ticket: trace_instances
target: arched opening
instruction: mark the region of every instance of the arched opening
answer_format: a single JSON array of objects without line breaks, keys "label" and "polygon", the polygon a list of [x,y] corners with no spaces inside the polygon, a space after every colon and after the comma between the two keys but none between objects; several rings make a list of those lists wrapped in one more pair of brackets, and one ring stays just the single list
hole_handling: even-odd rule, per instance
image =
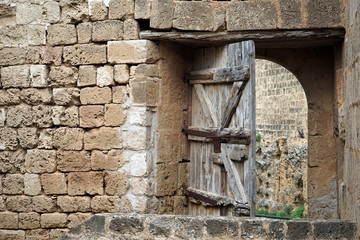
[{"label": "arched opening", "polygon": [[307,160],[308,138],[308,123],[307,119],[308,113],[307,99],[303,88],[298,80],[289,70],[278,64],[267,60],[257,59],[256,62],[256,132],[257,136],[256,159],[257,209],[281,214],[281,212],[287,214],[299,207],[303,207],[307,210]]}]

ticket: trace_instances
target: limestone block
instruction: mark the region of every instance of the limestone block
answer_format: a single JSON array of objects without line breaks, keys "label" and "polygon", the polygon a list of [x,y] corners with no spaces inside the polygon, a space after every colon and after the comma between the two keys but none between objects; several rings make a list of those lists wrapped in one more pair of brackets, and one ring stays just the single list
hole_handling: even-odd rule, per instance
[{"label": "limestone block", "polygon": [[146,126],[147,126],[148,118],[149,118],[147,112],[146,107],[132,107],[129,111],[129,122],[131,125]]},{"label": "limestone block", "polygon": [[91,65],[85,65],[79,67],[79,76],[77,84],[77,86],[81,87],[86,86],[92,86],[96,85],[96,76],[97,70],[95,66]]},{"label": "limestone block", "polygon": [[66,226],[67,220],[67,214],[61,213],[45,213],[41,215],[40,222],[42,228],[61,228]]},{"label": "limestone block", "polygon": [[308,1],[305,7],[307,11],[307,27],[312,28],[340,27],[341,25],[341,0],[327,0],[329,1],[321,0],[314,1]]},{"label": "limestone block", "polygon": [[[151,9],[150,26],[151,28],[160,29],[170,29],[172,26],[174,14],[174,2],[171,0],[153,0]],[[195,16],[190,16],[193,17]]]},{"label": "limestone block", "polygon": [[94,23],[92,31],[92,40],[95,42],[101,42],[113,40],[121,40],[123,36],[124,32],[124,25],[122,21],[116,20],[108,20],[106,21],[102,21]]},{"label": "limestone block", "polygon": [[24,150],[20,149],[16,151],[0,151],[0,173],[14,173],[25,172],[24,160],[25,152]]},{"label": "limestone block", "polygon": [[112,87],[113,103],[124,103],[129,99],[129,95],[128,88],[127,86],[115,86],[117,87]]},{"label": "limestone block", "polygon": [[108,195],[124,196],[127,192],[129,188],[129,184],[128,177],[125,173],[116,171],[114,172],[105,172],[104,178],[105,184],[105,193]]},{"label": "limestone block", "polygon": [[6,112],[5,108],[0,108],[0,127],[3,127],[5,125],[6,117]]},{"label": "limestone block", "polygon": [[181,132],[176,132],[172,130],[164,130],[160,129],[158,133],[159,135],[158,148],[157,163],[168,163],[172,162],[173,163],[181,161],[183,154],[186,138]]},{"label": "limestone block", "polygon": [[0,134],[0,150],[16,150],[18,147],[18,143],[16,130],[11,128],[0,128],[1,129]]},{"label": "limestone block", "polygon": [[176,214],[184,215],[188,215],[189,213],[189,209],[187,197],[181,196],[175,196],[174,199],[174,207]]},{"label": "limestone block", "polygon": [[27,26],[27,43],[30,45],[45,45],[46,43],[46,26],[42,25],[31,25]]},{"label": "limestone block", "polygon": [[134,104],[138,104],[154,106],[157,104],[159,95],[159,81],[156,77],[155,79],[151,79],[135,80],[130,81],[130,96]]},{"label": "limestone block", "polygon": [[24,240],[25,238],[25,231],[21,230],[0,230],[0,239],[4,239],[20,240]]},{"label": "limestone block", "polygon": [[55,25],[50,25],[47,30],[47,43],[51,45],[60,45],[75,44],[77,41],[77,36],[76,29],[74,25],[66,24],[53,24]]},{"label": "limestone block", "polygon": [[152,63],[159,59],[159,55],[158,46],[153,42],[146,40],[125,40],[123,41],[112,41],[108,42],[108,61],[111,63]]},{"label": "limestone block", "polygon": [[58,125],[71,127],[75,127],[79,125],[78,115],[78,108],[75,106],[70,107],[66,108],[61,106],[54,106],[53,109],[52,116],[52,120],[54,124],[54,125]]},{"label": "limestone block", "polygon": [[82,106],[79,108],[80,120],[80,126],[86,128],[99,127],[104,125],[104,106],[102,105],[91,105],[87,106]]},{"label": "limestone block", "polygon": [[84,21],[89,19],[89,10],[87,1],[70,0],[68,1],[62,1],[60,2],[61,10],[61,21],[65,23],[76,23]]},{"label": "limestone block", "polygon": [[18,135],[19,145],[23,148],[27,149],[30,148],[34,148],[37,146],[38,138],[37,132],[37,128],[20,128],[16,131],[18,131]]},{"label": "limestone block", "polygon": [[78,69],[74,67],[67,67],[63,65],[59,67],[51,67],[49,76],[49,80],[50,86],[54,87],[73,86],[77,83],[78,77]]},{"label": "limestone block", "polygon": [[31,207],[31,198],[26,196],[8,196],[6,200],[6,206],[8,211],[15,212],[29,212],[32,210]]},{"label": "limestone block", "polygon": [[0,56],[1,54],[2,58],[0,58],[0,65],[13,65],[18,64],[16,65],[28,63],[27,62],[27,51],[23,48],[18,47],[16,48],[9,48],[3,47],[5,48],[0,49]]},{"label": "limestone block", "polygon": [[31,65],[30,68],[30,85],[33,87],[46,87],[47,85],[47,81],[49,73],[49,70],[47,66],[45,65]]},{"label": "limestone block", "polygon": [[0,44],[3,44],[8,46],[11,45],[16,45],[23,44],[27,43],[27,35],[26,37],[27,28],[24,26],[5,26],[1,28],[0,29]]},{"label": "limestone block", "polygon": [[45,240],[49,239],[49,229],[44,229],[40,228],[38,229],[26,230],[26,240]]},{"label": "limestone block", "polygon": [[50,173],[55,171],[56,169],[56,151],[54,150],[47,150],[34,149],[30,150],[27,150],[27,154],[25,156],[25,166],[28,173]]},{"label": "limestone block", "polygon": [[102,88],[96,87],[89,87],[81,89],[80,94],[80,98],[81,104],[103,104],[110,103],[112,98],[111,93],[111,89],[107,87]]},{"label": "limestone block", "polygon": [[79,197],[63,196],[59,196],[57,199],[57,204],[63,212],[90,212],[90,197]]},{"label": "limestone block", "polygon": [[109,5],[109,19],[121,19],[123,20],[128,18],[132,18],[134,13],[134,8],[135,8],[134,4],[134,0],[110,0]]},{"label": "limestone block", "polygon": [[43,105],[38,105],[40,106],[35,106],[32,108],[33,116],[33,121],[38,127],[43,128],[51,127],[52,125],[52,108],[51,106]]},{"label": "limestone block", "polygon": [[227,28],[229,31],[250,30],[272,29],[276,29],[277,25],[277,20],[278,18],[275,3],[270,2],[256,1],[248,1],[244,2],[229,2],[227,9]]},{"label": "limestone block", "polygon": [[226,7],[222,6],[218,6],[220,7],[215,8],[214,13],[214,24],[213,31],[224,31],[226,28]]},{"label": "limestone block", "polygon": [[39,131],[38,148],[43,149],[52,149],[53,147],[53,142],[52,138],[53,134],[53,129],[42,129]]},{"label": "limestone block", "polygon": [[108,15],[108,9],[104,1],[90,0],[89,3],[89,5],[90,19],[94,21],[99,21],[107,19]]},{"label": "limestone block", "polygon": [[53,91],[53,95],[54,101],[56,105],[79,105],[80,103],[80,90],[77,88],[54,88]]},{"label": "limestone block", "polygon": [[48,104],[52,103],[52,97],[51,90],[49,89],[44,89],[30,88],[26,88],[28,89],[23,89],[21,92],[20,99],[26,103],[30,105],[44,104]]},{"label": "limestone block", "polygon": [[173,27],[182,30],[211,31],[214,27],[214,21],[213,12],[214,10],[210,2],[197,2],[177,1],[175,4]]},{"label": "limestone block", "polygon": [[26,173],[24,176],[24,194],[33,196],[38,195],[41,193],[41,185],[39,175],[35,174],[30,174]]},{"label": "limestone block", "polygon": [[85,133],[84,140],[84,146],[85,150],[92,150],[96,149],[101,150],[105,150],[118,149],[122,148],[122,140],[121,129],[119,128],[102,127],[97,129],[93,129]]},{"label": "limestone block", "polygon": [[109,65],[105,65],[105,66],[97,68],[97,86],[102,87],[107,86],[114,85],[114,69],[113,67]]},{"label": "limestone block", "polygon": [[[5,203],[6,197],[2,196],[0,198],[0,210],[1,212],[6,211],[6,207]],[[2,189],[2,184],[1,187]]]},{"label": "limestone block", "polygon": [[157,164],[157,173],[156,180],[158,184],[157,185],[157,191],[156,195],[159,196],[163,196],[172,195],[176,192],[177,188],[178,172],[177,163],[169,164],[164,164],[166,163],[162,164]]},{"label": "limestone block", "polygon": [[105,107],[105,126],[120,126],[124,124],[126,119],[126,110],[119,104],[106,104]]},{"label": "limestone block", "polygon": [[106,63],[106,46],[104,45],[86,44],[82,44],[80,45],[76,45],[64,47],[64,52],[63,56],[64,60],[65,63],[69,63],[72,65],[93,64],[101,64]]},{"label": "limestone block", "polygon": [[42,12],[43,10],[41,5],[29,3],[23,2],[25,3],[18,3],[16,6],[16,23],[19,24],[39,23],[42,22],[43,15]]},{"label": "limestone block", "polygon": [[[5,212],[0,212],[0,228],[11,229],[17,229],[18,227],[18,215],[17,213]],[[3,239],[7,239],[9,238],[0,238]],[[0,236],[1,237],[1,234]]]},{"label": "limestone block", "polygon": [[44,15],[43,16],[43,21],[46,23],[56,23],[60,21],[60,6],[58,2],[45,2],[43,6],[43,11]]},{"label": "limestone block", "polygon": [[147,149],[148,145],[148,142],[150,142],[150,138],[149,140],[147,136],[147,131],[146,127],[133,127],[128,131],[127,135],[127,139],[128,149],[135,150],[135,151],[139,150],[143,150]]},{"label": "limestone block", "polygon": [[57,210],[56,203],[56,198],[53,198],[42,195],[38,196],[36,196],[32,198],[32,207],[33,211],[42,213],[45,212],[54,212]]},{"label": "limestone block", "polygon": [[50,194],[66,194],[67,192],[67,187],[65,174],[61,173],[57,173],[47,174],[47,173],[41,175],[41,181],[42,187],[45,193],[45,194],[49,195]]},{"label": "limestone block", "polygon": [[53,144],[55,148],[66,150],[81,150],[83,145],[84,130],[80,128],[70,128],[62,127],[55,130],[54,131],[53,140]]},{"label": "limestone block", "polygon": [[68,223],[67,227],[70,228],[72,228],[79,225],[81,223],[85,221],[90,218],[90,217],[94,215],[91,213],[72,213],[74,214],[69,214],[68,219]]},{"label": "limestone block", "polygon": [[57,169],[62,172],[79,171],[88,171],[91,169],[90,162],[90,152],[82,151],[58,151],[56,156],[57,162]]},{"label": "limestone block", "polygon": [[8,174],[2,179],[3,189],[3,194],[22,194],[24,190],[24,179],[23,175],[19,174]]},{"label": "limestone block", "polygon": [[128,65],[124,64],[120,64],[122,65],[115,65],[114,68],[114,74],[115,82],[121,84],[125,84],[129,82],[129,69]]},{"label": "limestone block", "polygon": [[27,65],[24,65],[20,66],[16,66],[2,67],[1,70],[1,84],[3,88],[16,87],[29,87],[30,83],[29,74],[29,66]]},{"label": "limestone block", "polygon": [[126,40],[134,40],[139,39],[139,34],[140,28],[139,24],[136,20],[132,19],[128,19],[124,21],[124,34],[123,38]]},{"label": "limestone block", "polygon": [[135,7],[134,18],[137,19],[150,19],[151,13],[151,5],[152,1],[150,0],[135,0]]},{"label": "limestone block", "polygon": [[42,48],[41,55],[42,60],[43,58],[43,63],[46,64],[53,64],[56,66],[57,66],[61,65],[62,61],[62,59],[63,47],[56,47],[46,46]]},{"label": "limestone block", "polygon": [[136,66],[131,66],[130,71],[130,75],[132,79],[141,79],[145,77],[159,77],[159,68],[157,65],[153,64],[140,64]]},{"label": "limestone block", "polygon": [[68,176],[68,183],[69,185],[68,190],[68,194],[71,195],[102,195],[103,193],[103,173],[99,172],[71,172]]},{"label": "limestone block", "polygon": [[93,170],[117,170],[124,165],[127,160],[126,157],[122,154],[122,150],[112,150],[104,152],[96,150],[93,150],[91,154],[91,166]]},{"label": "limestone block", "polygon": [[13,6],[9,4],[3,3],[1,4],[0,5],[0,26],[12,25],[16,24],[16,6]]},{"label": "limestone block", "polygon": [[118,212],[120,211],[121,201],[119,196],[94,196],[96,197],[92,198],[91,204],[92,212],[96,213],[105,212]]},{"label": "limestone block", "polygon": [[279,2],[280,10],[280,14],[282,22],[281,27],[285,29],[298,28],[302,26],[302,23],[301,2],[294,0],[280,0]]},{"label": "limestone block", "polygon": [[130,156],[129,166],[131,175],[137,177],[145,176],[147,174],[148,170],[148,161],[149,156],[145,153],[141,152],[137,152]]},{"label": "limestone block", "polygon": [[31,212],[27,213],[19,213],[19,228],[22,229],[35,229],[40,228],[40,214],[34,212]]},{"label": "limestone block", "polygon": [[77,29],[78,43],[87,43],[91,42],[92,38],[92,30],[93,26],[92,23],[90,23],[84,22],[86,23],[81,23],[77,25]]},{"label": "limestone block", "polygon": [[152,180],[147,178],[132,178],[130,182],[131,188],[131,193],[136,196],[149,196],[154,195],[154,184]]},{"label": "limestone block", "polygon": [[70,230],[68,229],[61,228],[59,229],[50,229],[49,235],[49,239],[53,240],[58,239],[68,232]]},{"label": "limestone block", "polygon": [[20,102],[20,89],[7,89],[5,90],[0,90],[0,105],[10,105],[19,104]]}]

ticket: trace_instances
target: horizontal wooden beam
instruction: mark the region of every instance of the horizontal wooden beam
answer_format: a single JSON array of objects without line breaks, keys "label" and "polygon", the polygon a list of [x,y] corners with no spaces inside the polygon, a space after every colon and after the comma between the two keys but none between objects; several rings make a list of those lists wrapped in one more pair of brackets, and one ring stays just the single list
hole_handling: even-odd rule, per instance
[{"label": "horizontal wooden beam", "polygon": [[145,31],[140,32],[140,39],[158,40],[173,41],[189,45],[198,45],[203,46],[224,44],[249,40],[253,40],[257,47],[264,47],[268,46],[275,47],[294,47],[315,46],[328,45],[343,41],[345,34],[345,29],[310,29],[288,30],[255,30],[249,31],[227,32],[181,32],[173,31],[169,32]]}]

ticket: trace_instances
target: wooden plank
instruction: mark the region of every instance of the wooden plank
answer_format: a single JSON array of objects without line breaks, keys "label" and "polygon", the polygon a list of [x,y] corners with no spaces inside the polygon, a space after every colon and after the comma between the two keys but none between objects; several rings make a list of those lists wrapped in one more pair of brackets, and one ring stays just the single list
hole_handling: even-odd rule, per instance
[{"label": "wooden plank", "polygon": [[245,204],[248,203],[248,199],[245,192],[244,188],[240,180],[239,174],[237,172],[231,160],[228,155],[228,152],[225,147],[221,153],[221,154],[227,174],[227,179],[230,187],[234,195],[235,199],[235,200],[240,201]]},{"label": "wooden plank", "polygon": [[201,106],[206,117],[211,119],[213,122],[214,126],[218,126],[218,119],[216,115],[216,113],[212,105],[210,100],[207,95],[203,86],[204,85],[199,84],[195,84],[194,86],[195,90],[200,102]]}]

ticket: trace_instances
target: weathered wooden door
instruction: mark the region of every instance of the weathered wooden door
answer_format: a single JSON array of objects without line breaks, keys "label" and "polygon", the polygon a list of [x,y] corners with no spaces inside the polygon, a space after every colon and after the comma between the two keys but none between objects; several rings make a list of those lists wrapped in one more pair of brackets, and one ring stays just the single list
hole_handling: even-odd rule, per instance
[{"label": "weathered wooden door", "polygon": [[255,79],[254,72],[255,50],[253,41],[247,41],[218,47],[204,48],[194,50],[194,67],[187,77],[191,91],[190,107],[191,113],[190,126],[184,130],[190,142],[190,187],[185,191],[190,200],[190,215],[221,215],[234,216],[254,214],[255,188]]}]

